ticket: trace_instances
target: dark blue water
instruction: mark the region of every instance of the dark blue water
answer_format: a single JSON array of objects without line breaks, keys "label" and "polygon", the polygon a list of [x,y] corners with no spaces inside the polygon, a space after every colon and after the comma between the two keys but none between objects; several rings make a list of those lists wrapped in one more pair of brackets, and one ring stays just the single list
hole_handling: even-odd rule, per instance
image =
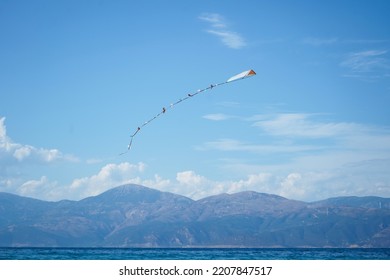
[{"label": "dark blue water", "polygon": [[5,260],[226,260],[303,260],[390,260],[390,248],[386,249],[309,249],[227,249],[150,249],[124,248],[0,248],[0,259]]}]

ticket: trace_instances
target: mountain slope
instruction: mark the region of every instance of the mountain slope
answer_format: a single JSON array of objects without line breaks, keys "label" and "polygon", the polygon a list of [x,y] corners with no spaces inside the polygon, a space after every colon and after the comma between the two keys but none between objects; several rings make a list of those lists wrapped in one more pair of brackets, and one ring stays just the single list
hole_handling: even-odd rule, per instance
[{"label": "mountain slope", "polygon": [[70,247],[183,247],[187,246],[259,247],[390,247],[390,199],[374,197],[341,197],[310,203],[286,199],[279,196],[248,191],[234,194],[224,194],[208,197],[197,201],[175,194],[163,192],[137,185],[125,185],[110,190],[97,196],[75,201],[47,202],[0,192],[0,246],[47,246]]}]

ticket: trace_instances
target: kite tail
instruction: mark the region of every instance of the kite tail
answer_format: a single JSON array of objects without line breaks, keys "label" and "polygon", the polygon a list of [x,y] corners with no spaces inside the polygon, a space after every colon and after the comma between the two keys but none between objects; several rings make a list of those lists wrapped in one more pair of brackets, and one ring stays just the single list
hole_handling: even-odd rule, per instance
[{"label": "kite tail", "polygon": [[[172,108],[176,105],[186,100],[204,92],[208,90],[210,90],[218,86],[230,83],[231,82],[240,80],[249,77],[256,75],[255,71],[251,70],[247,70],[230,78],[226,81],[221,83],[213,84],[212,84],[205,88],[197,90],[196,92],[192,93],[188,93],[185,97],[180,99],[173,103],[171,103],[169,107]],[[124,152],[119,155],[122,155],[126,153],[130,150],[132,145],[133,139],[141,129],[142,128],[166,112],[166,108],[164,107],[163,107],[161,112],[160,112],[156,115],[147,121],[145,122],[139,127],[137,129],[130,137],[130,142],[129,142],[127,151]]]}]

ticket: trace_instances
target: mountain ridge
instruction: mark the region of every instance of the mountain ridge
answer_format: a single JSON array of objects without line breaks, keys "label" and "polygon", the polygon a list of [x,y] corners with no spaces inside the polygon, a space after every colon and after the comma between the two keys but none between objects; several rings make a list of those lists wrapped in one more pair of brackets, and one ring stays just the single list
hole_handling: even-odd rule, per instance
[{"label": "mountain ridge", "polygon": [[277,195],[248,191],[231,194],[221,194],[195,200],[183,196],[138,185],[123,185],[111,189],[101,194],[76,201],[66,200],[51,202],[4,193],[0,193],[0,246],[7,247],[145,247],[390,247],[390,198],[372,197],[337,197],[314,202],[304,202],[285,198]]}]

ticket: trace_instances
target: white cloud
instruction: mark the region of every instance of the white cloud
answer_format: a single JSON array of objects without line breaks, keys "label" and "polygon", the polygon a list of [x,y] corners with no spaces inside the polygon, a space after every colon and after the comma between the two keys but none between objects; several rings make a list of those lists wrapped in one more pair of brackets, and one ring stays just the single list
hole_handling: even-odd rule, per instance
[{"label": "white cloud", "polygon": [[1,117],[0,120],[0,142],[5,142],[6,140],[6,128],[4,123],[5,121],[5,117]]},{"label": "white cloud", "polygon": [[224,193],[235,193],[243,191],[253,190],[261,192],[267,192],[274,193],[274,188],[272,187],[273,179],[271,174],[266,173],[250,174],[244,179],[219,181],[210,179],[204,176],[197,174],[195,171],[190,170],[177,173],[175,181],[171,181],[166,190],[186,196],[195,199],[200,199],[208,196],[221,194]]},{"label": "white cloud", "polygon": [[176,173],[176,182],[174,182],[173,191],[180,194],[194,198],[198,198],[206,196],[205,194],[214,194],[216,190],[215,186],[211,186],[212,182],[205,177],[197,174],[193,171],[184,171]]},{"label": "white cloud", "polygon": [[222,28],[222,29],[227,27],[225,21],[225,20],[220,14],[214,13],[204,13],[200,15],[199,18],[200,19],[204,21],[209,22],[213,28]]},{"label": "white cloud", "polygon": [[275,193],[273,178],[272,174],[268,173],[257,173],[248,175],[246,179],[242,179],[234,181],[223,183],[218,183],[221,185],[227,185],[227,193],[235,193],[243,191],[254,190],[261,192],[270,193]]},{"label": "white cloud", "polygon": [[234,49],[238,49],[242,48],[246,46],[246,42],[245,41],[241,36],[241,35],[235,32],[224,30],[218,31],[220,30],[208,30],[207,32],[211,34],[215,35],[220,38],[225,45],[229,47]]},{"label": "white cloud", "polygon": [[212,13],[205,13],[199,16],[200,20],[210,23],[211,27],[207,32],[216,36],[220,38],[223,44],[231,48],[236,49],[240,49],[246,46],[246,42],[240,34],[229,29],[225,19],[220,14]]},{"label": "white cloud", "polygon": [[349,53],[345,58],[339,65],[349,71],[344,75],[345,77],[358,78],[370,81],[376,80],[380,78],[387,78],[389,75],[390,66],[390,62],[387,50],[369,50],[365,51]]},{"label": "white cloud", "polygon": [[21,161],[25,158],[31,155],[32,148],[28,146],[24,146],[19,148],[14,151],[13,156],[19,161]]},{"label": "white cloud", "polygon": [[[54,169],[59,169],[59,163],[63,164],[68,163],[76,163],[79,161],[75,156],[64,154],[57,149],[38,148],[30,145],[17,143],[12,140],[7,134],[5,122],[5,117],[0,117],[0,191],[4,191],[32,197],[50,199],[57,196],[55,194],[59,186],[56,181],[51,181],[47,175],[40,175],[39,172],[46,174]],[[37,173],[40,178],[36,179]],[[36,178],[31,178],[32,175]]]},{"label": "white cloud", "polygon": [[271,144],[253,144],[247,143],[234,139],[229,139],[225,138],[207,142],[202,145],[198,146],[197,149],[205,151],[210,150],[214,150],[234,152],[262,153],[290,153],[306,151],[322,149],[324,148],[323,146],[313,145],[301,145],[303,144],[295,145],[289,145],[284,142]]},{"label": "white cloud", "polygon": [[[279,138],[286,138],[294,140],[293,144],[299,141],[318,139],[315,145],[323,149],[325,144],[327,148],[335,148],[339,150],[349,151],[356,150],[357,153],[365,153],[373,155],[381,154],[384,156],[390,156],[390,128],[378,126],[348,122],[333,122],[316,120],[316,114],[280,114],[271,116],[264,116],[262,120],[254,122],[254,126],[259,128],[265,133],[271,136]],[[329,140],[326,144],[320,140]]]},{"label": "white cloud", "polygon": [[287,177],[283,179],[280,183],[280,195],[287,197],[292,197],[296,198],[304,196],[305,192],[305,189],[301,186],[300,182],[302,179],[302,175],[298,173],[292,173],[287,175]]},{"label": "white cloud", "polygon": [[196,175],[194,171],[183,171],[185,172],[181,172],[177,173],[176,179],[179,184],[187,185],[191,185],[198,186],[202,184],[206,183],[207,180],[203,177],[199,175]]},{"label": "white cloud", "polygon": [[[135,181],[133,178],[132,183],[143,185],[146,186],[153,186],[155,189],[163,191],[168,191],[172,185],[171,180],[169,179],[165,179],[160,176],[157,174],[155,174],[153,178],[149,179],[145,179],[137,178]],[[175,190],[173,188],[171,191],[175,192]]]},{"label": "white cloud", "polygon": [[138,175],[145,170],[145,164],[141,162],[136,164],[132,164],[127,162],[123,162],[119,164],[108,164],[102,167],[100,171],[96,174],[89,177],[78,178],[74,180],[69,187],[69,189],[74,195],[70,198],[76,199],[88,196],[93,196],[101,193],[115,186],[131,183],[137,183],[139,180]]},{"label": "white cloud", "polygon": [[365,51],[350,53],[347,57],[341,64],[341,66],[348,67],[354,72],[370,72],[378,68],[388,68],[389,66],[385,57],[388,51],[384,50],[369,50]]},{"label": "white cloud", "polygon": [[204,115],[203,118],[206,119],[214,121],[220,121],[227,120],[232,118],[234,117],[225,114],[219,113],[215,114],[212,114]]},{"label": "white cloud", "polygon": [[281,114],[269,116],[263,116],[263,119],[254,123],[254,126],[259,127],[267,133],[274,135],[283,136],[297,137],[318,138],[338,136],[354,131],[360,130],[363,128],[355,123],[335,122],[320,122],[311,120],[314,115],[298,113],[289,113],[287,114]]},{"label": "white cloud", "polygon": [[[239,138],[222,138],[208,141],[195,147],[200,151],[220,151],[223,158],[230,157],[240,157],[244,154],[253,164],[249,166],[244,162],[233,163],[231,162],[219,163],[222,169],[228,168],[232,172],[238,172],[242,174],[247,170],[256,170],[257,163],[267,164],[267,170],[278,167],[284,170],[298,168],[302,170],[317,170],[326,169],[345,164],[367,160],[390,158],[390,128],[359,123],[328,121],[323,119],[323,114],[289,113],[283,114],[276,114],[256,115],[248,118],[234,117],[238,120],[252,123],[254,128],[260,129],[258,140],[245,141]],[[211,115],[211,119],[223,119],[223,116]]]},{"label": "white cloud", "polygon": [[252,141],[248,143],[241,140],[225,138],[206,142],[196,148],[202,151],[213,150],[227,152],[237,152],[271,154],[285,154],[284,159],[295,162],[299,162],[304,166],[308,166],[316,161],[319,162],[313,166],[322,166],[326,163],[330,163],[336,159],[340,163],[344,163],[390,157],[390,128],[378,126],[348,122],[337,122],[320,120],[321,115],[317,114],[293,113],[287,114],[263,115],[258,115],[248,118],[237,118],[246,121],[253,122],[253,127],[259,128],[261,133],[261,138],[256,142]]},{"label": "white cloud", "polygon": [[48,189],[49,184],[50,185],[54,185],[54,183],[49,182],[48,178],[46,176],[42,176],[39,180],[29,180],[25,182],[18,188],[18,192],[20,195],[27,196],[36,196],[44,193],[49,190]]},{"label": "white cloud", "polygon": [[60,161],[77,161],[78,159],[72,155],[68,155],[64,154],[57,149],[51,149],[39,148],[28,145],[13,142],[11,138],[8,138],[5,123],[5,117],[0,117],[0,161],[4,165],[20,164],[22,162],[33,164],[39,164],[43,163],[45,164]]},{"label": "white cloud", "polygon": [[[314,201],[337,196],[341,196],[356,195],[360,196],[377,195],[386,197],[390,197],[390,175],[384,171],[380,174],[384,175],[379,180],[370,178],[363,168],[344,170],[334,169],[312,172],[290,172],[284,173],[276,172],[272,173],[268,172],[260,172],[247,175],[244,179],[230,180],[213,180],[199,174],[194,171],[185,171],[177,173],[176,181],[170,181],[169,185],[165,186],[162,190],[172,192],[196,199],[223,193],[235,193],[245,191],[255,191],[259,192],[279,195],[291,199],[307,201]],[[365,181],[361,180],[366,177]],[[153,187],[153,185],[147,185]]]}]

